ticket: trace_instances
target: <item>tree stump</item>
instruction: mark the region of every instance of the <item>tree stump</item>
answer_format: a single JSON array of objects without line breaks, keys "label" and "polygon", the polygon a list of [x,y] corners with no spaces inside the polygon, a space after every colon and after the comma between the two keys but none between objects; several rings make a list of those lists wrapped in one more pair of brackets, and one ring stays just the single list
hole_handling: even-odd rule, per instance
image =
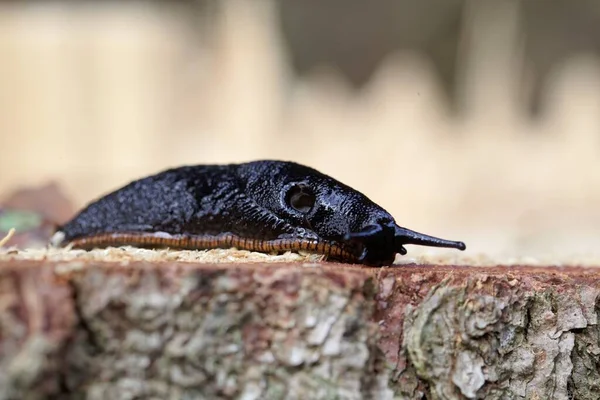
[{"label": "tree stump", "polygon": [[212,264],[165,262],[56,262],[7,260],[0,264],[0,399],[88,398],[93,399],[175,398],[230,399],[600,399],[600,335],[598,324],[599,268],[478,267],[407,265],[379,269],[328,263],[282,263]]}]

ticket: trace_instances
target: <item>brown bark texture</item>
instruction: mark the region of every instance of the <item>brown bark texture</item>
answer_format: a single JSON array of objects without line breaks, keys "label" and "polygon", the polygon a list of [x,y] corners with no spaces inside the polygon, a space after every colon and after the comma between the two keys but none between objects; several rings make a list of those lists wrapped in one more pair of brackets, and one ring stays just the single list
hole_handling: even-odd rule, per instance
[{"label": "brown bark texture", "polygon": [[600,399],[600,332],[598,326],[599,268],[453,267],[407,265],[378,269],[332,264],[251,264],[135,263],[4,261],[0,265],[0,399],[70,399],[382,399]]}]

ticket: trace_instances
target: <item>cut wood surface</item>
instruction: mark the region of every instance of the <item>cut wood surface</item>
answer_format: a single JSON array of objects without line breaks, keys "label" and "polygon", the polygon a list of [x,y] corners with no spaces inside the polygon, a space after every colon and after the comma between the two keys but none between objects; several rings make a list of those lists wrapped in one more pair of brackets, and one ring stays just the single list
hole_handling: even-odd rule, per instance
[{"label": "cut wood surface", "polygon": [[380,269],[318,262],[221,264],[171,262],[32,261],[0,260],[0,399],[84,398],[95,399],[171,398],[246,399],[600,399],[600,354],[597,299],[600,292],[600,269],[576,267],[470,267],[419,265],[404,265]]}]

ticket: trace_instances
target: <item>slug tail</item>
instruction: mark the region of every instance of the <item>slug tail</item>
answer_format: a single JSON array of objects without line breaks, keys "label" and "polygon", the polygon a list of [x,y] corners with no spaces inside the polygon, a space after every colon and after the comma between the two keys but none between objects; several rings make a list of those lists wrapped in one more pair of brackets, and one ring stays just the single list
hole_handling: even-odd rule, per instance
[{"label": "slug tail", "polygon": [[50,239],[49,243],[51,247],[62,247],[65,243],[66,236],[64,232],[59,230],[57,230]]},{"label": "slug tail", "polygon": [[398,252],[402,254],[402,245],[409,244],[428,246],[433,247],[452,248],[457,249],[462,251],[466,249],[464,242],[458,241],[453,241],[439,238],[416,232],[402,227],[396,226],[395,233],[395,244],[400,250]]}]

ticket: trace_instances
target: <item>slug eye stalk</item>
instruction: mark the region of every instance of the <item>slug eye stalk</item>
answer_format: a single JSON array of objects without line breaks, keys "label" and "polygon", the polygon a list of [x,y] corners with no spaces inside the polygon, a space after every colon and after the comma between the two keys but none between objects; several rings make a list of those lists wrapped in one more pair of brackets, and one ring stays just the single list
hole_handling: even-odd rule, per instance
[{"label": "slug eye stalk", "polygon": [[381,225],[370,225],[358,232],[350,233],[345,236],[343,240],[351,240],[364,241],[377,236],[385,235],[385,231],[393,227],[394,231],[394,246],[396,251],[402,255],[406,254],[406,250],[402,245],[409,244],[420,245],[433,247],[454,248],[462,251],[466,249],[466,245],[460,241],[454,241],[443,239],[413,231],[393,224],[389,226]]},{"label": "slug eye stalk", "polygon": [[435,247],[456,248],[454,249],[465,250],[466,246],[463,242],[447,240],[423,234],[398,226],[394,223],[385,223],[383,224],[375,224],[366,226],[360,231],[347,234],[343,240],[347,242],[353,242],[357,244],[361,250],[357,261],[361,262],[377,264],[381,262],[388,264],[393,263],[396,253],[403,255],[408,254],[404,245],[409,244],[421,245]]},{"label": "slug eye stalk", "polygon": [[457,249],[463,251],[467,248],[463,241],[454,241],[443,239],[420,233],[401,227],[395,225],[395,243],[398,249],[398,253],[403,254],[400,249],[405,250],[402,245],[411,244],[434,247],[451,248]]}]

